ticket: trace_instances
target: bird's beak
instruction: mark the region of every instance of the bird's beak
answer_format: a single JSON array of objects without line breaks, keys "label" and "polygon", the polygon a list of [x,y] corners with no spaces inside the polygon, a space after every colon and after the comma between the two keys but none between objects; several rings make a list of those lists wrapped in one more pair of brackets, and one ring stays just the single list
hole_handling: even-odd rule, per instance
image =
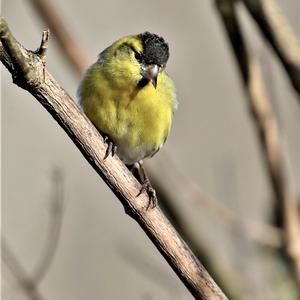
[{"label": "bird's beak", "polygon": [[153,64],[151,65],[146,65],[142,67],[141,71],[141,75],[146,79],[152,83],[155,88],[156,88],[157,84],[157,79],[160,69],[158,65]]}]

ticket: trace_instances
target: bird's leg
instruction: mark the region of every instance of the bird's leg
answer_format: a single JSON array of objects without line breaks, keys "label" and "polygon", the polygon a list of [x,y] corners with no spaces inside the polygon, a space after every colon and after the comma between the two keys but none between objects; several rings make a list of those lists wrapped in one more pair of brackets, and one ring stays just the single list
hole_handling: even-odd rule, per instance
[{"label": "bird's leg", "polygon": [[107,147],[106,152],[103,159],[105,160],[109,155],[110,153],[113,157],[114,156],[117,150],[117,147],[113,142],[107,135],[103,135],[104,141],[106,144],[107,142]]},{"label": "bird's leg", "polygon": [[146,191],[149,197],[149,202],[147,208],[147,210],[150,206],[151,204],[152,208],[153,208],[157,206],[157,198],[155,189],[153,188],[147,175],[143,166],[143,161],[139,161],[139,162],[135,164],[137,168],[139,177],[140,178],[140,182],[142,186],[140,191],[138,195],[139,195],[145,191]]}]

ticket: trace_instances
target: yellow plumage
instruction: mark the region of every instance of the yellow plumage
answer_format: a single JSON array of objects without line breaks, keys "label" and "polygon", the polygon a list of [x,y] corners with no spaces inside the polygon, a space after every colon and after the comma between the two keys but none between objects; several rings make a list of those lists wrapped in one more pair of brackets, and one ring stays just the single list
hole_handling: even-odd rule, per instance
[{"label": "yellow plumage", "polygon": [[[85,113],[101,133],[107,135],[117,147],[117,155],[127,164],[133,164],[148,156],[153,155],[162,145],[168,136],[172,122],[173,112],[176,106],[175,88],[172,81],[164,70],[165,65],[159,65],[156,88],[150,81],[143,82],[141,69],[149,59],[149,65],[154,65],[157,56],[157,61],[160,62],[159,54],[155,53],[156,49],[152,50],[142,39],[140,34],[120,39],[102,52],[96,62],[85,73],[79,86],[78,93],[81,105]],[[149,48],[152,52],[148,55],[145,47]],[[148,57],[139,58],[139,55],[143,56],[144,52]],[[156,41],[152,36],[159,38],[155,35],[149,36]]]}]

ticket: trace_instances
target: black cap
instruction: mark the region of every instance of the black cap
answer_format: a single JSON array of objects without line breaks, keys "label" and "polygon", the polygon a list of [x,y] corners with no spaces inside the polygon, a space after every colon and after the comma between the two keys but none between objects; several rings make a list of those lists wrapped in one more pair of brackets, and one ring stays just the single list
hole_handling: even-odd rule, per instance
[{"label": "black cap", "polygon": [[158,36],[158,35],[147,32],[145,32],[138,35],[142,42],[143,46],[143,56],[145,63],[150,64],[156,64],[160,66],[166,65],[167,62],[169,57],[169,47],[162,37]]}]

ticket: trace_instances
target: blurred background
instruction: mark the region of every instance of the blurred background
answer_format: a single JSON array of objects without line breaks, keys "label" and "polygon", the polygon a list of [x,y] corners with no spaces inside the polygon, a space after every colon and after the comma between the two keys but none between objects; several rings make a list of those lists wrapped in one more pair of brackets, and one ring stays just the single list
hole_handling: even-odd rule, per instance
[{"label": "blurred background", "polygon": [[[171,55],[166,69],[176,84],[179,103],[171,133],[163,149],[146,164],[154,184],[160,193],[160,202],[176,227],[230,299],[298,299],[294,262],[285,251],[284,226],[275,220],[274,189],[256,122],[249,110],[249,99],[222,21],[214,1],[143,1],[50,0],[83,54],[75,59],[83,66],[93,63],[101,51],[122,36],[149,31],[163,36],[169,44]],[[10,73],[2,66],[1,77],[2,181],[2,298],[7,299],[188,299],[192,297],[138,225],[124,213],[122,206],[50,115],[30,94],[13,84]],[[237,11],[249,52],[259,63],[266,88],[266,97],[270,103],[277,123],[286,181],[292,196],[293,211],[297,212],[300,200],[300,95],[292,86],[282,65],[243,4],[239,3]],[[49,27],[35,1],[25,0],[3,0],[2,13],[17,40],[27,48],[34,50],[39,46],[42,31]],[[75,68],[65,54],[52,30],[48,52],[47,67],[50,72],[72,97],[76,98],[76,91],[80,78],[80,67]],[[300,36],[300,0],[276,2],[296,35]],[[34,284],[34,290],[24,286],[24,276]]]}]

